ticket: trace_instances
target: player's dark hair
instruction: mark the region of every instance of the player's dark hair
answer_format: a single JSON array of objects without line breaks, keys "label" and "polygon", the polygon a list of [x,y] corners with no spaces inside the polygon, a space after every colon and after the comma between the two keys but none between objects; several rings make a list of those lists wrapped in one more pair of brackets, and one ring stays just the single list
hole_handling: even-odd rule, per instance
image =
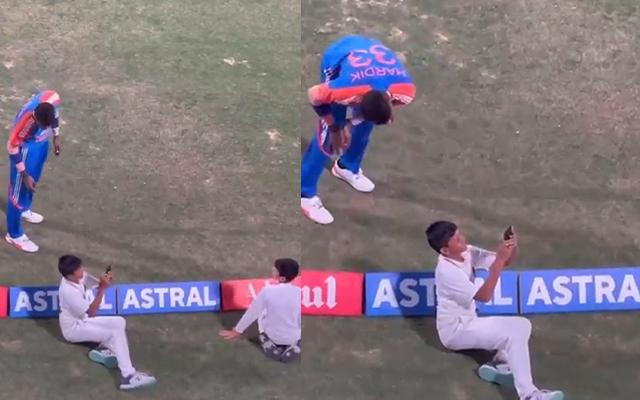
[{"label": "player's dark hair", "polygon": [[442,248],[447,246],[449,241],[458,229],[457,225],[455,223],[448,221],[436,221],[429,225],[425,232],[427,237],[428,242],[431,248],[433,248],[436,252],[440,253]]},{"label": "player's dark hair", "polygon": [[79,268],[82,266],[82,261],[79,257],[72,255],[62,255],[59,259],[58,269],[62,276],[66,277],[72,274]]},{"label": "player's dark hair", "polygon": [[278,259],[274,261],[274,266],[278,272],[281,277],[285,278],[285,282],[290,282],[294,280],[298,276],[299,272],[299,266],[298,262],[292,259],[288,258],[281,258],[283,259]]},{"label": "player's dark hair", "polygon": [[34,115],[37,122],[42,126],[49,127],[53,125],[55,120],[55,109],[53,105],[49,103],[41,103],[34,109]]},{"label": "player's dark hair", "polygon": [[392,115],[392,108],[388,96],[384,91],[373,90],[366,93],[363,97],[360,105],[363,118],[367,121],[373,122],[374,124],[379,125],[387,124],[390,120]]}]

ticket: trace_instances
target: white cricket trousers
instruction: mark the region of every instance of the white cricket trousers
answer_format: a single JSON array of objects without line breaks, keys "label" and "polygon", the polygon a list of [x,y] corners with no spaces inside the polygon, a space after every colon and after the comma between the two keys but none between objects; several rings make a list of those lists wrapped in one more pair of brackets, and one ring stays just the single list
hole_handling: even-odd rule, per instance
[{"label": "white cricket trousers", "polygon": [[126,323],[124,318],[117,316],[99,316],[85,319],[84,321],[80,321],[70,329],[63,330],[63,335],[66,340],[73,343],[84,342],[96,342],[112,351],[115,355],[117,359],[119,368],[123,377],[127,377],[136,372],[131,362],[128,342],[125,330]]},{"label": "white cricket trousers", "polygon": [[493,317],[479,317],[474,319],[466,324],[460,324],[453,332],[439,335],[446,348],[456,351],[475,349],[498,351],[500,357],[507,363],[513,374],[515,387],[520,399],[524,399],[537,390],[533,383],[529,350],[529,340],[532,328],[530,321],[524,317],[500,316]]}]

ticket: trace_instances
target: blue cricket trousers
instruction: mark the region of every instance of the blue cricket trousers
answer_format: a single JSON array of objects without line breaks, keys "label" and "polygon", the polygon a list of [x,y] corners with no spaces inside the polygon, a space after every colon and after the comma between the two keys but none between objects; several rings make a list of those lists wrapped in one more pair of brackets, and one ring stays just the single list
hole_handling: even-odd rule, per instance
[{"label": "blue cricket trousers", "polygon": [[[9,161],[10,177],[7,207],[7,229],[11,238],[17,238],[23,235],[21,223],[21,214],[31,209],[34,193],[28,190],[22,181],[22,174],[17,169],[15,163]],[[38,183],[45,163],[47,159],[49,146],[49,140],[38,142],[31,140],[24,143],[22,147],[22,158],[25,165],[25,172],[31,176]]]}]

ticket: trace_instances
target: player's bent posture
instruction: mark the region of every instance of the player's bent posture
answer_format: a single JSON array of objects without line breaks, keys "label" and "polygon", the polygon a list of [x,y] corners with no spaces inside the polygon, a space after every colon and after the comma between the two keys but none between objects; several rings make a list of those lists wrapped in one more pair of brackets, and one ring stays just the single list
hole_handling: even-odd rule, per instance
[{"label": "player's bent posture", "polygon": [[[99,280],[84,271],[81,259],[72,255],[65,255],[59,258],[59,270],[63,277],[59,287],[59,300],[60,308],[59,323],[64,338],[71,343],[88,342],[98,343],[100,348],[89,351],[89,358],[110,368],[119,368],[121,373],[121,380],[120,389],[127,390],[148,386],[155,383],[156,379],[152,376],[135,370],[131,362],[128,343],[125,328],[126,324],[124,318],[117,316],[96,316],[97,312],[106,290],[113,280],[110,272],[103,274]],[[86,296],[86,290],[98,287],[98,291],[94,299],[91,303]]]},{"label": "player's bent posture", "polygon": [[[501,271],[510,263],[517,250],[517,237],[514,232],[511,238],[501,243],[495,253],[466,244],[466,240],[453,222],[439,221],[431,224],[425,231],[429,244],[439,255],[435,273],[436,295],[438,299],[437,312],[437,330],[441,341],[446,348],[456,351],[474,349],[497,351],[493,362],[481,366],[478,372],[482,379],[502,385],[514,385],[521,400],[561,400],[565,397],[561,391],[553,391],[539,390],[533,383],[529,351],[529,340],[532,328],[530,321],[522,317],[508,316],[477,317],[475,301],[487,302],[491,299]],[[489,274],[485,282],[480,285],[474,284],[474,268],[489,269]]]},{"label": "player's bent posture", "polygon": [[45,163],[47,159],[49,146],[49,138],[53,135],[56,156],[60,153],[59,132],[59,111],[60,97],[55,91],[45,90],[31,98],[19,111],[14,121],[14,125],[7,146],[10,160],[9,165],[10,171],[7,212],[7,230],[6,241],[23,251],[33,253],[38,251],[38,246],[25,235],[21,226],[21,219],[34,223],[41,223],[44,218],[31,210],[36,185],[39,181]]},{"label": "player's bent posture", "polygon": [[271,359],[286,363],[299,360],[301,351],[301,289],[291,283],[299,275],[299,264],[293,259],[279,259],[274,262],[273,274],[274,279],[279,280],[278,284],[264,287],[256,297],[234,329],[221,331],[220,335],[226,339],[232,339],[240,336],[257,318],[260,344],[265,354]]},{"label": "player's bent posture", "polygon": [[340,156],[332,166],[332,174],[350,185],[359,192],[373,192],[375,184],[364,175],[360,167],[374,126],[388,124],[392,119],[392,106],[409,104],[415,96],[415,87],[408,72],[395,53],[378,40],[351,34],[340,39],[327,48],[322,59],[320,75],[321,83],[308,89],[309,100],[320,119],[317,130],[302,160],[301,167],[301,208],[304,215],[318,224],[330,224],[334,219],[317,195],[317,185],[328,159]]}]

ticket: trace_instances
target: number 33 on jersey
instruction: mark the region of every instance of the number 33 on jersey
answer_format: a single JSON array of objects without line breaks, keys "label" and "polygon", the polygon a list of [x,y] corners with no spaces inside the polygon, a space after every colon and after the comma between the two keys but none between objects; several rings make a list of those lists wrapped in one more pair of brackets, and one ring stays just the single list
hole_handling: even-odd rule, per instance
[{"label": "number 33 on jersey", "polygon": [[378,40],[356,35],[350,35],[342,38],[328,48],[322,61],[324,82],[309,89],[309,99],[313,105],[334,104],[350,105],[357,104],[363,95],[372,90],[386,91],[390,96],[394,105],[402,105],[410,103],[415,96],[416,89],[406,68],[393,51],[388,48]]}]

